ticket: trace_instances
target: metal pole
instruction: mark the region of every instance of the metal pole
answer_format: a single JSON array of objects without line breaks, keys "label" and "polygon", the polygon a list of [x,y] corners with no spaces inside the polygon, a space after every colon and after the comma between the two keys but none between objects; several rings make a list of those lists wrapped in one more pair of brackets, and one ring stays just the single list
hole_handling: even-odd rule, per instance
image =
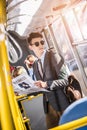
[{"label": "metal pole", "polygon": [[4,53],[5,45],[5,38],[4,29],[4,25],[6,21],[6,13],[5,15],[6,9],[5,11],[6,7],[5,0],[0,0],[0,123],[1,123],[0,125],[1,129],[6,130],[15,130],[15,129],[12,116],[10,106],[8,97],[6,88],[6,84],[5,73],[4,73],[6,70],[6,66],[3,59],[6,57],[4,57],[5,55],[4,56],[5,51]]},{"label": "metal pole", "polygon": [[7,50],[5,42],[6,38],[5,40],[5,33],[6,17],[6,1],[4,0],[0,0],[0,114],[1,126],[2,130],[26,130],[25,126],[23,122],[22,116],[19,109],[17,104],[16,97],[15,97],[12,85],[11,77],[10,73],[10,69],[9,65],[8,58]]}]

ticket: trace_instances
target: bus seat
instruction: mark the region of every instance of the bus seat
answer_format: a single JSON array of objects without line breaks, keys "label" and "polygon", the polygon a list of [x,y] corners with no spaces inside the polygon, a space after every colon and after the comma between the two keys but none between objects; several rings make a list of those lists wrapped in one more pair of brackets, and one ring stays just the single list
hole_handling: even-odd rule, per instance
[{"label": "bus seat", "polygon": [[[87,116],[87,97],[83,97],[85,98],[82,98],[78,100],[73,103],[67,108],[66,109],[60,119],[59,124],[59,125],[75,120],[81,118],[85,116]],[[87,128],[87,126],[82,126],[84,127],[81,127],[75,130],[86,130]]]}]

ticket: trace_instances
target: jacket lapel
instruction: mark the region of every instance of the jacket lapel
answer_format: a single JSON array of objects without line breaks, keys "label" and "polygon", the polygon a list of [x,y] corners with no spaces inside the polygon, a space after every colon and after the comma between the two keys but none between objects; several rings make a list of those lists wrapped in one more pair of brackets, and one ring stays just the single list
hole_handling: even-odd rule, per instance
[{"label": "jacket lapel", "polygon": [[48,67],[46,67],[49,60],[49,52],[47,50],[44,58],[43,71],[43,80],[46,72],[46,68]]},{"label": "jacket lapel", "polygon": [[46,67],[48,63],[49,59],[49,54],[50,54],[47,50],[44,58],[43,69],[43,79],[41,77],[38,72],[38,65],[36,60],[33,66],[34,72],[34,73],[36,77],[37,81],[38,80],[44,80],[45,75],[47,67]]},{"label": "jacket lapel", "polygon": [[38,64],[36,60],[33,66],[34,73],[36,77],[37,80],[42,80],[42,78],[38,71]]}]

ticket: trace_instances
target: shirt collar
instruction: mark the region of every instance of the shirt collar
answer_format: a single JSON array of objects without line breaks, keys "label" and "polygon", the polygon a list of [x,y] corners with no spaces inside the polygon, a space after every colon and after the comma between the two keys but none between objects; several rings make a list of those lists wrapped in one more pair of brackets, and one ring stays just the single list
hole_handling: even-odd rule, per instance
[{"label": "shirt collar", "polygon": [[40,58],[41,60],[44,59],[46,51],[45,49],[41,57]]}]

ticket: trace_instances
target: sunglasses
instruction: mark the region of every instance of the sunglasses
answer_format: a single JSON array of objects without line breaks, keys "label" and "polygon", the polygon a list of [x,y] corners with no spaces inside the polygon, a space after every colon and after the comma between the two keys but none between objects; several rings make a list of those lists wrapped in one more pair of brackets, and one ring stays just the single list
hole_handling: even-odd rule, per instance
[{"label": "sunglasses", "polygon": [[40,44],[43,45],[44,45],[44,41],[42,39],[40,42],[36,42],[33,44],[30,45],[35,45],[37,48]]}]

